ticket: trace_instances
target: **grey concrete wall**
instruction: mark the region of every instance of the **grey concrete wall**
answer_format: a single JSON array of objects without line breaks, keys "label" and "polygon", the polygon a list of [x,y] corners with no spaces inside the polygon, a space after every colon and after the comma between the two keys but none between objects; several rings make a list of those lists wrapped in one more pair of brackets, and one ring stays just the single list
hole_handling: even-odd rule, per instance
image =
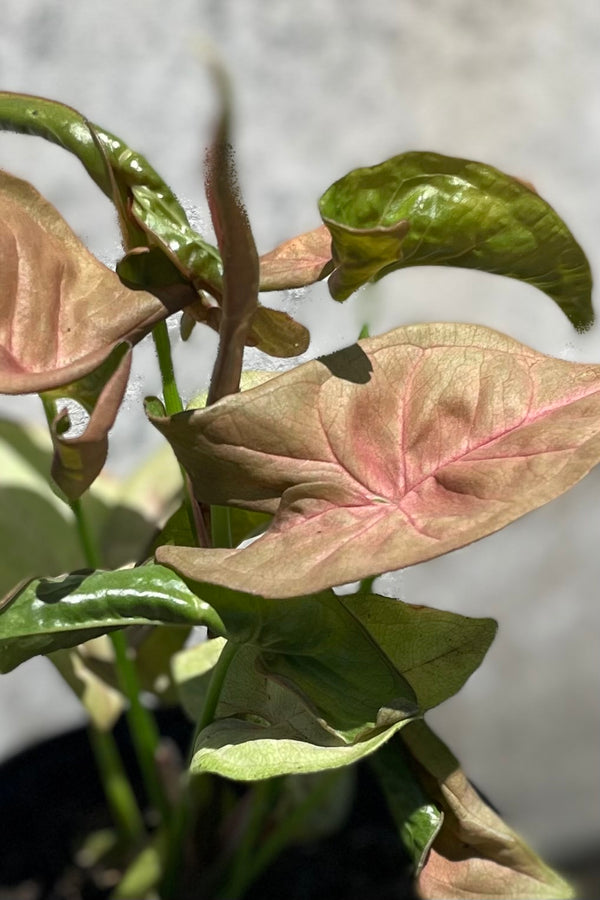
[{"label": "grey concrete wall", "polygon": [[[202,151],[215,105],[210,85],[192,50],[193,39],[210,38],[221,51],[236,85],[238,155],[242,185],[261,252],[285,237],[318,224],[316,198],[330,183],[354,166],[373,164],[407,149],[431,149],[486,161],[530,181],[567,219],[598,270],[600,225],[600,13],[596,0],[488,0],[379,0],[278,0],[183,0],[169,5],[152,0],[65,3],[57,0],[3,0],[0,39],[0,87],[50,96],[71,104],[145,153],[173,187],[206,215],[201,186]],[[501,632],[485,663],[461,693],[431,717],[477,782],[538,847],[556,855],[578,842],[597,842],[600,836],[598,601],[598,472],[565,497],[473,547],[382,581],[384,589],[400,589],[405,600],[498,618]],[[501,329],[543,351],[579,359],[600,359],[598,332],[578,338],[548,298],[526,287],[475,272],[415,270],[398,274],[338,307],[321,287],[288,301],[298,318],[314,327],[313,354],[351,341],[366,318],[374,331],[421,319],[476,321]],[[97,253],[109,259],[116,253],[117,233],[110,207],[68,154],[32,138],[0,135],[0,165],[35,182]],[[0,749],[4,752],[77,718],[75,705],[42,659],[0,680]],[[134,402],[115,430],[111,465],[122,470],[152,443],[151,431],[133,416]],[[188,395],[206,378],[213,346],[196,339],[181,351],[180,378]],[[135,383],[138,394],[158,388],[149,350],[141,348]],[[16,416],[35,407],[16,400],[1,407]]]}]

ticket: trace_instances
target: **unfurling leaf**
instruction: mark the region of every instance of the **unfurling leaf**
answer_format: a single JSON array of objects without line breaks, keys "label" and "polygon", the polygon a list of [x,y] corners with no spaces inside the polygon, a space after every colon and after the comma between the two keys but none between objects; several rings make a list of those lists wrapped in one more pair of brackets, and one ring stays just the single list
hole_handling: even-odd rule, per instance
[{"label": "unfurling leaf", "polygon": [[70,426],[70,418],[68,412],[58,406],[58,414],[51,424],[51,432],[54,449],[54,455],[51,472],[53,479],[69,500],[76,500],[89,488],[104,466],[108,451],[108,432],[112,427],[124,396],[131,367],[131,346],[125,343],[118,345],[100,367],[77,382],[45,394],[45,403],[66,397],[78,400],[89,415],[89,420],[82,434],[72,438],[63,433]]},{"label": "unfurling leaf", "polygon": [[560,900],[573,897],[574,893],[570,886],[541,860],[502,820],[484,801],[468,781],[452,753],[433,733],[424,722],[414,722],[402,732],[402,737],[418,767],[424,789],[444,814],[442,826],[434,840],[427,860],[418,878],[419,895],[426,900],[457,900],[471,896],[483,900],[513,900],[518,897],[536,900]]},{"label": "unfurling leaf", "polygon": [[320,199],[321,214],[332,235],[335,270],[329,281],[331,295],[342,301],[363,284],[400,268],[418,265],[446,265],[477,269],[521,280],[549,294],[577,329],[584,330],[593,323],[590,267],[579,244],[554,209],[524,183],[488,165],[434,153],[410,152],[392,158],[379,165],[354,170],[333,184]]},{"label": "unfurling leaf", "polygon": [[327,227],[323,225],[311,231],[301,234],[279,245],[268,253],[260,256],[260,291],[278,291],[304,287],[322,279],[331,272],[333,265],[331,247],[331,235]]},{"label": "unfurling leaf", "polygon": [[78,380],[98,367],[118,343],[124,340],[135,342],[145,335],[153,325],[172,311],[148,292],[130,290],[121,283],[117,275],[92,256],[53,207],[28,183],[0,171],[0,258],[2,265],[0,284],[0,391],[13,394],[45,391]]},{"label": "unfurling leaf", "polygon": [[211,379],[207,403],[211,404],[222,397],[238,390],[243,358],[243,352],[258,302],[259,266],[256,246],[239,186],[233,148],[230,142],[231,112],[231,94],[226,72],[214,61],[212,69],[220,100],[219,117],[212,144],[207,157],[205,183],[207,197],[223,265],[223,292],[221,300],[221,319],[219,327],[219,347]]},{"label": "unfurling leaf", "polygon": [[272,597],[289,597],[364,578],[433,558],[494,532],[574,486],[600,459],[600,367],[549,358],[497,332],[475,325],[439,324],[409,326],[362,342],[336,354],[306,364],[209,408],[168,417],[151,416],[189,473],[200,502],[239,506],[275,514],[265,534],[245,549],[197,550],[173,547],[159,549],[157,559],[195,582],[209,582]]}]

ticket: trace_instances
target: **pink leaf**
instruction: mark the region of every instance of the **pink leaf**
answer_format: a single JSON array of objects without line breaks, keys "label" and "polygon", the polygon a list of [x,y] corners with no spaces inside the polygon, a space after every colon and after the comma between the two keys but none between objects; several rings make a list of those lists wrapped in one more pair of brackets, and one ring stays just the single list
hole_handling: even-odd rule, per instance
[{"label": "pink leaf", "polygon": [[549,358],[499,333],[476,325],[430,324],[402,328],[309,363],[207,409],[152,420],[172,444],[180,461],[189,471],[198,499],[208,504],[229,504],[276,514],[265,535],[243,550],[206,550],[166,547],[157,556],[186,577],[278,598],[299,595],[428,560],[488,535],[568,490],[600,460],[600,367]]}]

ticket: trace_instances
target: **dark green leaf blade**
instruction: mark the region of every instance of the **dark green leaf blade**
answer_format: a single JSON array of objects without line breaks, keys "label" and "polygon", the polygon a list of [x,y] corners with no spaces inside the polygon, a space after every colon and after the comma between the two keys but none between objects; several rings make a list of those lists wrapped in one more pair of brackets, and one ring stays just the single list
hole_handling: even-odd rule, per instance
[{"label": "dark green leaf blade", "polygon": [[424,792],[410,766],[407,752],[398,738],[393,738],[370,757],[369,762],[378,779],[397,827],[400,838],[415,867],[415,874],[419,874],[424,865],[430,848],[442,824],[443,815],[440,811]]},{"label": "dark green leaf blade", "polygon": [[591,272],[585,254],[559,215],[532,188],[488,165],[435,153],[409,152],[392,158],[379,165],[356,169],[332,185],[319,200],[323,220],[332,233],[334,259],[338,267],[328,281],[333,298],[343,300],[368,280],[375,280],[396,269],[418,265],[447,265],[477,269],[514,278],[539,288],[553,299],[578,330],[586,330],[594,322],[591,301]]},{"label": "dark green leaf blade", "polygon": [[199,599],[170,571],[160,566],[150,565],[137,568],[109,572],[75,573],[51,579],[33,579],[23,586],[19,586],[0,602],[0,672],[9,671],[30,657],[79,644],[86,640],[128,625],[151,624],[206,625],[218,631],[223,629],[220,619],[208,605]]},{"label": "dark green leaf blade", "polygon": [[420,605],[414,606],[392,598],[369,594],[358,593],[343,596],[338,599],[356,618],[411,686],[422,710],[431,709],[459,691],[470,676],[481,664],[496,634],[497,624],[492,618],[472,618]]}]

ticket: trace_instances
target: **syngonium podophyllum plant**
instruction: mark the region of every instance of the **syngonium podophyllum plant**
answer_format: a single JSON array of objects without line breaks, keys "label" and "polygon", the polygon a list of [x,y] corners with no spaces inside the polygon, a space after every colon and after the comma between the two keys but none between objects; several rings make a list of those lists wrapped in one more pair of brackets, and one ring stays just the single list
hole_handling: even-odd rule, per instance
[{"label": "syngonium podophyllum plant", "polygon": [[[114,273],[91,256],[55,210],[32,186],[4,172],[0,176],[1,389],[8,394],[39,392],[49,420],[54,488],[70,505],[87,567],[64,575],[58,559],[42,578],[31,547],[20,582],[0,603],[0,669],[7,672],[36,654],[48,655],[91,713],[90,731],[116,825],[122,878],[112,897],[183,897],[191,879],[194,897],[239,897],[286,843],[313,833],[337,815],[355,763],[366,758],[376,773],[414,868],[418,893],[425,898],[569,897],[572,890],[509,829],[470,785],[453,755],[425,724],[423,714],[457,692],[482,661],[494,637],[496,623],[411,605],[372,592],[376,575],[431,559],[492,533],[571,488],[600,460],[600,367],[549,358],[496,331],[470,324],[416,324],[360,340],[352,346],[273,376],[254,374],[249,389],[239,392],[244,346],[254,346],[275,357],[295,357],[308,349],[308,331],[286,314],[260,304],[259,293],[301,287],[327,277],[331,296],[342,302],[363,285],[410,265],[454,265],[515,277],[544,291],[580,331],[592,323],[590,270],[583,252],[555,211],[529,186],[485,164],[415,151],[345,175],[319,200],[323,224],[259,258],[238,189],[230,145],[228,89],[221,78],[222,110],[206,165],[206,190],[218,247],[194,231],[180,202],[146,160],[112,135],[60,103],[12,93],[0,93],[1,128],[44,136],[74,153],[117,210],[125,252]],[[134,344],[152,332],[163,378],[163,397],[146,400],[147,417],[173,447],[185,484],[172,515],[151,541],[129,539],[130,566],[111,569],[98,543],[96,479],[106,461],[107,437],[123,398]],[[207,398],[184,409],[174,380],[166,318],[182,310],[182,331],[200,323],[219,331],[218,352]],[[196,724],[188,771],[179,780],[166,763],[152,715],[139,699],[142,688],[180,702]],[[110,730],[125,706],[155,822],[149,830],[123,775]],[[227,840],[196,839],[217,790],[208,775],[255,783],[251,791],[219,803]],[[72,438],[62,397],[77,401],[89,413],[84,433]],[[185,648],[192,626],[207,626],[207,641]],[[113,513],[107,543],[123,534]],[[336,594],[335,586],[356,582],[354,593]],[[184,857],[193,875],[181,875]]]}]

